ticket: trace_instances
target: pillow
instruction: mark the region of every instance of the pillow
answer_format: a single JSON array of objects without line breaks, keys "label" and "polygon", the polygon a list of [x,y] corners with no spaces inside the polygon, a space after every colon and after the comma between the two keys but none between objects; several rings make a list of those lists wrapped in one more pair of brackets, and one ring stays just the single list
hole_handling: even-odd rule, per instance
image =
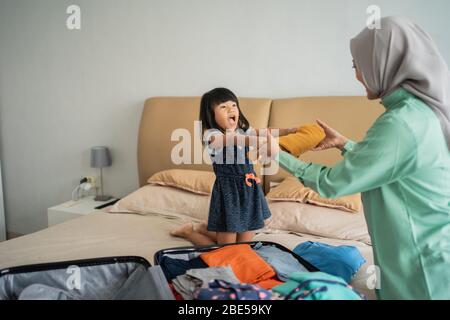
[{"label": "pillow", "polygon": [[266,227],[270,229],[275,229],[297,233],[301,233],[335,239],[360,241],[367,244],[371,244],[371,240],[368,231],[364,215],[362,214],[352,214],[339,210],[294,202],[279,202],[269,201],[268,203],[272,216],[267,220]]},{"label": "pillow", "polygon": [[123,198],[112,206],[109,210],[110,213],[134,213],[146,215],[153,214],[165,215],[169,217],[189,217],[193,219],[202,220],[206,221],[208,216],[210,196],[201,195],[171,187],[152,185],[148,185],[143,187]]},{"label": "pillow", "polygon": [[333,208],[355,213],[361,212],[362,208],[361,196],[358,194],[347,196],[336,199],[330,199],[321,197],[318,193],[309,188],[305,187],[296,177],[288,177],[279,185],[271,189],[267,195],[267,199],[275,201],[293,201],[303,203],[307,203],[325,207]]},{"label": "pillow", "polygon": [[189,191],[195,193],[205,195],[210,195],[212,191],[213,185],[215,180],[215,176],[213,172],[202,171],[196,170],[191,170],[173,169],[159,172],[150,177],[147,182],[150,184],[166,186],[170,186]]}]

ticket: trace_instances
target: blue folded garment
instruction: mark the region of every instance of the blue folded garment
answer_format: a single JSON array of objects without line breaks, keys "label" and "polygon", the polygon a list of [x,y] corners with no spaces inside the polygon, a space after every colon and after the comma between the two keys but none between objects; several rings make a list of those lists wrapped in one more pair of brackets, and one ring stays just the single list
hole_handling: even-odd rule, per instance
[{"label": "blue folded garment", "polygon": [[323,272],[340,277],[349,283],[354,275],[366,261],[362,256],[357,248],[353,246],[333,246],[321,243],[308,241],[297,246],[293,251],[307,261]]},{"label": "blue folded garment", "polygon": [[208,268],[208,265],[199,257],[190,260],[178,259],[174,259],[164,255],[159,263],[161,267],[166,278],[169,282],[178,276],[185,274],[188,270],[193,269],[197,269]]},{"label": "blue folded garment", "polygon": [[254,246],[255,252],[265,260],[276,272],[279,280],[284,282],[288,280],[290,274],[294,272],[308,272],[308,270],[290,253],[282,250],[274,246],[270,245],[263,245],[259,243]]}]

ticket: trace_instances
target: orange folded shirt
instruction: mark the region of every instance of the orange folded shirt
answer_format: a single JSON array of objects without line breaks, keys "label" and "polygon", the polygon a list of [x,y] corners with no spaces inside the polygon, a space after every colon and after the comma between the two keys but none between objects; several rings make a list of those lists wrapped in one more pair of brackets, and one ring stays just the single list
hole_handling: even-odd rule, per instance
[{"label": "orange folded shirt", "polygon": [[301,126],[296,133],[285,136],[279,138],[279,145],[291,154],[297,157],[306,152],[311,150],[317,146],[326,136],[323,128],[316,124]]},{"label": "orange folded shirt", "polygon": [[263,284],[265,289],[282,283],[272,279],[276,276],[276,274],[272,267],[268,264],[247,244],[240,244],[236,245],[229,245],[200,255],[200,257],[209,267],[230,266],[236,276],[242,283]]}]

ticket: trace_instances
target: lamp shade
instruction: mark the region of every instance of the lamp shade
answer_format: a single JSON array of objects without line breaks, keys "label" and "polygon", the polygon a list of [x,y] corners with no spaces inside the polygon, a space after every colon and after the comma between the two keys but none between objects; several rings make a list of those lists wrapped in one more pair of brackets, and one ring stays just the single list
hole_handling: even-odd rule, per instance
[{"label": "lamp shade", "polygon": [[98,168],[107,167],[111,165],[112,161],[110,152],[108,148],[103,146],[98,146],[100,147],[95,147],[91,148],[91,167],[94,168]]}]

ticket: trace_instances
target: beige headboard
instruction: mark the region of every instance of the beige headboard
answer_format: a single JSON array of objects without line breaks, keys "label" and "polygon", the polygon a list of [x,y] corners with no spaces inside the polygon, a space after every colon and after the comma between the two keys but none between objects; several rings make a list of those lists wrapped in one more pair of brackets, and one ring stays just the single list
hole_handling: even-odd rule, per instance
[{"label": "beige headboard", "polygon": [[[258,128],[271,127],[293,127],[301,124],[314,123],[315,119],[320,118],[352,139],[358,140],[362,138],[367,130],[377,117],[382,113],[383,109],[379,102],[370,102],[364,97],[314,97],[312,98],[300,98],[280,100],[244,98],[239,99],[242,110],[248,119],[252,127]],[[138,165],[140,186],[145,185],[148,178],[158,171],[176,168],[198,170],[211,170],[211,166],[206,164],[187,164],[177,165],[171,161],[171,152],[173,147],[180,142],[171,141],[172,132],[176,129],[183,128],[188,130],[191,136],[192,145],[201,146],[197,141],[194,145],[194,121],[198,120],[200,97],[160,97],[148,99],[145,103],[140,124],[138,143]],[[310,152],[302,156],[304,160],[327,164],[331,164],[341,159],[338,151],[325,151],[317,153]],[[266,189],[270,181],[280,181],[281,177],[286,176],[286,172],[280,172],[278,175],[265,177],[264,181]],[[191,159],[193,163],[194,159],[192,154]]]}]

